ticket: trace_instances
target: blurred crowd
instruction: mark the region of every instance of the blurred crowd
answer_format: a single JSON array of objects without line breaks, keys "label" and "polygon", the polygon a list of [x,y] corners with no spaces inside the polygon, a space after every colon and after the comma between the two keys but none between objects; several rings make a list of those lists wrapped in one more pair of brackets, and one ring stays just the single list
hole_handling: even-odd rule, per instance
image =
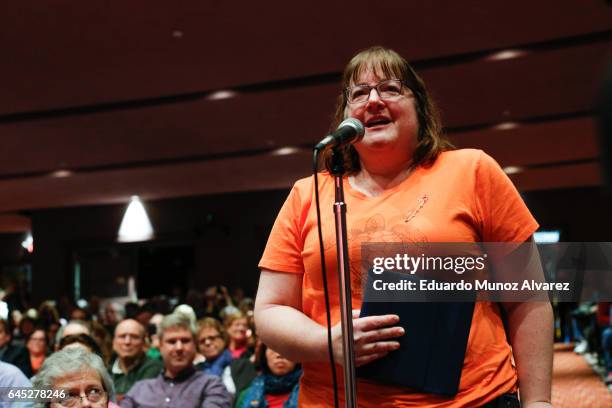
[{"label": "blurred crowd", "polygon": [[574,351],[579,354],[583,354],[589,363],[596,368],[601,367],[608,388],[612,393],[612,302],[584,302],[572,310],[570,314],[571,318],[571,331],[575,344]]},{"label": "blurred crowd", "polygon": [[[300,373],[300,364],[288,360],[259,341],[256,335],[253,316],[254,300],[246,296],[241,288],[234,288],[231,292],[222,286],[213,286],[202,292],[191,290],[182,298],[157,297],[137,302],[108,301],[95,298],[74,303],[65,298],[58,301],[45,301],[36,308],[19,309],[7,302],[4,319],[0,320],[0,387],[32,387],[67,391],[49,404],[39,400],[39,406],[152,407],[296,407]],[[4,395],[0,407],[11,405]]]}]

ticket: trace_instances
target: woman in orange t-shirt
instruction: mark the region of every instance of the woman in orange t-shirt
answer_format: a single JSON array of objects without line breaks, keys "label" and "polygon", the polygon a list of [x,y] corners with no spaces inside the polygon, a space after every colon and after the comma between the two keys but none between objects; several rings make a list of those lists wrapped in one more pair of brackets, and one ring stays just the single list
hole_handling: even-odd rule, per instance
[{"label": "woman in orange t-shirt", "polygon": [[[361,244],[367,242],[527,242],[538,226],[510,181],[492,158],[477,150],[455,150],[441,135],[441,124],[423,82],[404,59],[392,50],[373,46],[357,55],[348,63],[343,76],[343,91],[338,99],[334,127],[347,117],[356,118],[364,124],[366,131],[362,141],[342,148],[348,168],[344,181],[347,212],[349,251],[353,289],[360,281]],[[327,356],[327,334],[312,178],[297,181],[279,214],[260,263],[261,274],[255,310],[257,328],[262,340],[291,360],[302,362],[304,371],[300,386],[299,405],[305,407],[333,407],[333,397]],[[549,408],[552,358],[552,310],[548,303],[504,303],[512,347],[507,342],[499,306],[490,302],[477,302],[474,309],[458,393],[452,398],[359,380],[357,400],[360,407],[417,407],[437,408],[490,407],[504,394],[515,393],[519,379],[523,408]],[[358,367],[383,357],[399,347],[398,338],[406,334],[396,314],[353,318],[355,363]],[[334,201],[333,178],[327,173],[321,173],[320,190],[324,242],[330,294],[338,294],[333,215],[328,210]],[[339,304],[336,296],[330,296],[334,361],[342,365],[342,353]],[[361,307],[361,295],[357,290],[353,297],[353,310]]]}]

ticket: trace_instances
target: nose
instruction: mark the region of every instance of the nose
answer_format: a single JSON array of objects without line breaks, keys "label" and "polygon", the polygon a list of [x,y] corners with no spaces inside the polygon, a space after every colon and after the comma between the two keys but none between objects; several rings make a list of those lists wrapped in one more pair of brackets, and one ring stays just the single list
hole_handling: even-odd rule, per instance
[{"label": "nose", "polygon": [[367,102],[367,106],[374,106],[383,104],[383,102],[376,88],[372,88],[370,91]]},{"label": "nose", "polygon": [[81,396],[81,400],[80,407],[91,407],[93,406],[91,402],[88,400],[86,396]]},{"label": "nose", "polygon": [[175,349],[178,350],[182,350],[183,348],[183,342],[179,340],[175,343]]}]

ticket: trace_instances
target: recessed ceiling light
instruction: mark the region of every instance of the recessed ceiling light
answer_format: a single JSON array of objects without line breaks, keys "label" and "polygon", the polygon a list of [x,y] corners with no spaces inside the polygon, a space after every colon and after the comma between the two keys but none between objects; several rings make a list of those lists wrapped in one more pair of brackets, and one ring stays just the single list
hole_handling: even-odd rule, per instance
[{"label": "recessed ceiling light", "polygon": [[503,171],[508,175],[516,174],[524,171],[524,168],[517,166],[508,166],[503,168]]},{"label": "recessed ceiling light", "polygon": [[486,57],[485,56],[485,60],[492,61],[498,61],[512,59],[522,57],[529,53],[526,51],[514,49],[508,49],[506,50],[498,51],[491,54]]},{"label": "recessed ceiling light", "polygon": [[207,99],[212,100],[219,100],[232,98],[236,96],[237,92],[230,90],[220,90],[214,92],[209,95]]},{"label": "recessed ceiling light", "polygon": [[73,175],[73,172],[69,170],[61,169],[63,170],[58,170],[51,173],[50,176],[56,178],[64,178]]},{"label": "recessed ceiling light", "polygon": [[494,129],[499,130],[507,130],[519,127],[519,124],[516,122],[503,122],[493,126]]},{"label": "recessed ceiling light", "polygon": [[288,147],[284,147],[273,150],[273,151],[269,154],[278,156],[295,154],[299,152],[301,150],[299,149],[300,148],[287,146]]}]

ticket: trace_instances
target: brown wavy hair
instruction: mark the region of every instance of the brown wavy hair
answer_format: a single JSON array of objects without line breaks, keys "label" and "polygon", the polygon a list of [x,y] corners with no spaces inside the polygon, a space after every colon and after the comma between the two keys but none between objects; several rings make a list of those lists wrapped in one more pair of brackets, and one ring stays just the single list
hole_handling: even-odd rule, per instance
[{"label": "brown wavy hair", "polygon": [[[340,94],[337,98],[336,109],[330,131],[335,130],[340,123],[346,118],[347,106],[346,89],[353,83],[357,82],[362,73],[371,70],[384,78],[399,79],[413,92],[419,127],[417,145],[413,155],[412,167],[422,164],[429,164],[434,162],[438,155],[442,151],[454,149],[453,145],[444,137],[439,113],[433,101],[426,90],[425,83],[405,59],[393,50],[378,45],[364,50],[355,55],[346,66],[342,79],[342,89]],[[354,146],[350,144],[339,148],[344,157],[345,169],[349,174],[357,173],[360,169],[360,163],[358,154]],[[322,159],[326,169],[331,173],[331,149],[323,152]]]}]

